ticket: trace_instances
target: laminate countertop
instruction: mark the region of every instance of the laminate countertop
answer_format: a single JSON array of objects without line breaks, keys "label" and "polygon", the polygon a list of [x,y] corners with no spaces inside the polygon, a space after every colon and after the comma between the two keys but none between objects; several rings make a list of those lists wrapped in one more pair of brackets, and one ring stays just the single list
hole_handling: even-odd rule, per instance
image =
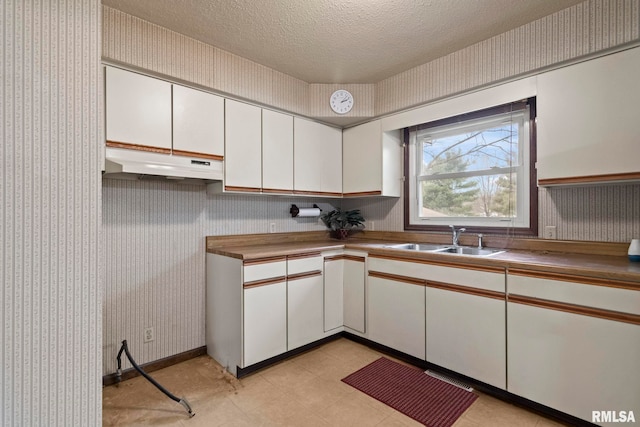
[{"label": "laminate countertop", "polygon": [[406,243],[406,241],[395,242],[391,241],[352,238],[345,241],[336,240],[327,238],[318,240],[251,244],[240,244],[236,243],[213,245],[209,244],[206,252],[247,260],[342,249],[363,251],[373,256],[377,255],[402,260],[432,263],[461,268],[477,266],[491,266],[509,269],[525,269],[556,274],[559,280],[568,280],[561,275],[582,276],[621,282],[627,287],[640,289],[640,263],[630,262],[626,256],[616,256],[543,251],[532,251],[508,249],[504,252],[489,256],[474,256],[398,249],[387,247],[396,243]]}]

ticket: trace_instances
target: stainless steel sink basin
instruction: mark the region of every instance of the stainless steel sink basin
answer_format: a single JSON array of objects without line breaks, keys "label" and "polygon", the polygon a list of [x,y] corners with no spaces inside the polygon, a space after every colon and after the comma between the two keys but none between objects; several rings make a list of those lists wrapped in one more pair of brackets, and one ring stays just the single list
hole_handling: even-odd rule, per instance
[{"label": "stainless steel sink basin", "polygon": [[466,255],[479,256],[487,256],[494,255],[505,252],[504,250],[483,248],[473,247],[447,247],[437,252],[440,253],[445,253]]},{"label": "stainless steel sink basin", "polygon": [[387,245],[384,247],[388,248],[408,250],[417,251],[438,251],[446,248],[446,246],[434,244],[420,244],[407,243],[403,244],[399,244]]},{"label": "stainless steel sink basin", "polygon": [[433,252],[436,253],[465,255],[476,256],[490,256],[505,252],[504,250],[472,247],[443,245],[433,244],[423,244],[406,243],[402,244],[394,244],[384,246],[388,248],[415,251]]}]

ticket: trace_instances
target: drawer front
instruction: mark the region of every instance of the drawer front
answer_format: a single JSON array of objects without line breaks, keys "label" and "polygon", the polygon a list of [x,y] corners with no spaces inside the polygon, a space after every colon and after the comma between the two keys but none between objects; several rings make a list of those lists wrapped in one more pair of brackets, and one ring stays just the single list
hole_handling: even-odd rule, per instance
[{"label": "drawer front", "polygon": [[453,268],[434,265],[425,265],[424,276],[427,281],[427,287],[429,281],[432,281],[457,285],[505,293],[505,275],[504,270],[497,272],[480,271],[471,269]]},{"label": "drawer front", "polygon": [[320,253],[314,253],[312,254],[304,254],[296,256],[291,256],[287,257],[287,275],[293,275],[307,272],[316,271],[322,271],[323,267],[323,258]]},{"label": "drawer front", "polygon": [[257,260],[245,261],[244,266],[244,284],[252,282],[279,277],[285,277],[287,273],[287,266],[285,257],[266,260]]},{"label": "drawer front", "polygon": [[370,256],[368,260],[368,270],[378,272],[414,278],[419,279],[423,279],[423,270],[422,266],[416,263],[400,261],[389,259],[374,257]]},{"label": "drawer front", "polygon": [[479,269],[475,268],[466,269],[443,266],[416,261],[401,261],[397,259],[388,259],[370,256],[368,259],[368,270],[373,271],[410,277],[427,281],[427,286],[429,286],[429,281],[463,286],[505,293],[505,277],[504,270],[499,268],[483,268]]},{"label": "drawer front", "polygon": [[[586,277],[582,278],[574,277],[577,282],[558,280],[542,277],[536,277],[536,272],[531,271],[517,270],[512,273],[511,269],[507,278],[508,294],[542,299],[580,306],[591,307],[636,315],[640,315],[640,290],[636,290],[607,286],[605,281],[597,279],[592,282]],[[617,282],[611,281],[612,286]],[[578,282],[583,279],[584,283]]]}]

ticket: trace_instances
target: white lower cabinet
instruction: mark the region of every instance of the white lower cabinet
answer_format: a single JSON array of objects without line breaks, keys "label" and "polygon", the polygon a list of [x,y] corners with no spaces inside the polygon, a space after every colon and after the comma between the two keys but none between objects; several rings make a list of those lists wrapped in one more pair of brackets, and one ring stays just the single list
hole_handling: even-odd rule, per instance
[{"label": "white lower cabinet", "polygon": [[324,256],[324,330],[325,332],[337,329],[342,327],[344,323],[344,300],[343,296],[344,278],[344,271],[345,263],[343,254]]},{"label": "white lower cabinet", "polygon": [[506,389],[506,358],[505,269],[497,267],[482,267],[470,265],[466,268],[451,268],[444,265],[422,265],[422,277],[426,278],[426,357],[427,361],[500,388]]},{"label": "white lower cabinet", "polygon": [[323,318],[324,313],[323,294],[323,255],[319,252],[287,256],[287,312],[288,343],[287,350],[292,350],[322,338],[324,334]]},{"label": "white lower cabinet", "polygon": [[343,307],[344,311],[343,320],[344,326],[352,330],[352,332],[366,333],[365,315],[366,313],[366,295],[365,291],[366,267],[366,254],[362,253],[347,253],[344,258],[343,285]]},{"label": "white lower cabinet", "polygon": [[287,309],[288,331],[288,350],[291,350],[322,338],[324,333],[323,320],[323,283],[322,272],[307,277],[291,278],[287,281]]},{"label": "white lower cabinet", "polygon": [[414,281],[381,277],[370,270],[368,280],[368,302],[369,306],[368,329],[368,335],[371,340],[421,359],[425,359],[425,286],[418,281]]},{"label": "white lower cabinet", "polygon": [[287,284],[285,280],[275,283],[253,287],[244,288],[244,366],[248,366],[283,353],[287,351]]},{"label": "white lower cabinet", "polygon": [[[640,412],[640,372],[638,368],[640,359],[640,290],[615,287],[623,286],[612,281],[605,286],[600,280],[593,282],[588,278],[567,277],[572,281],[546,279],[534,271],[508,275],[509,301],[507,305],[508,327],[508,391],[590,422],[594,411],[615,411],[616,416],[633,411],[638,423]],[[613,425],[616,423],[596,422],[602,425]]]},{"label": "white lower cabinet", "polygon": [[365,334],[365,316],[366,306],[365,295],[366,253],[349,250],[345,252],[326,254],[324,258],[324,324],[325,332],[341,330],[346,327],[348,331],[360,335]]},{"label": "white lower cabinet", "polygon": [[439,289],[426,286],[426,357],[427,361],[503,389],[506,387],[505,299],[503,294],[502,299],[475,295],[452,290]]}]

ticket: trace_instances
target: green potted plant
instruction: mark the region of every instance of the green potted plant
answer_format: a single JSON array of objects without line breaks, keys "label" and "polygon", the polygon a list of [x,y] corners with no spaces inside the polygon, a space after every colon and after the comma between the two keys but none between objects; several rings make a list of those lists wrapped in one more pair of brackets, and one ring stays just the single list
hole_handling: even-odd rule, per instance
[{"label": "green potted plant", "polygon": [[352,230],[364,228],[364,217],[361,215],[360,210],[350,210],[342,211],[339,207],[337,209],[321,214],[320,218],[326,226],[337,239],[346,239]]}]

